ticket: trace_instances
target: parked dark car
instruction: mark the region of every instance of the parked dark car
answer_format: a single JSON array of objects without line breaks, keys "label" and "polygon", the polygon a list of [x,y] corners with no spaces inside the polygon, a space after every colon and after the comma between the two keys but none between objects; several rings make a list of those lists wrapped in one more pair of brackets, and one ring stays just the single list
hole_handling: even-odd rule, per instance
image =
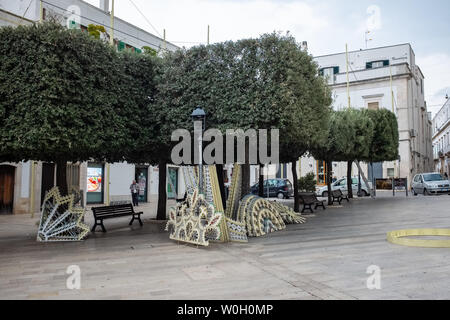
[{"label": "parked dark car", "polygon": [[[264,181],[264,197],[267,197],[267,193],[269,193],[269,197],[276,197],[280,199],[287,199],[293,196],[293,187],[291,183],[288,179],[269,179]],[[257,183],[251,187],[251,193],[257,195],[258,195],[259,183]]]}]

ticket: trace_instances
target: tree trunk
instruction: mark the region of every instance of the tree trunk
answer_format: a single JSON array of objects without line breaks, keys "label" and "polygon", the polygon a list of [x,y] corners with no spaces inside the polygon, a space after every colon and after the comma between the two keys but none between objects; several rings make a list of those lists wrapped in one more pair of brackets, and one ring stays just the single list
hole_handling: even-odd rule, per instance
[{"label": "tree trunk", "polygon": [[219,187],[222,201],[223,207],[225,210],[226,208],[226,197],[224,181],[223,172],[223,164],[219,164],[215,165],[218,178]]},{"label": "tree trunk", "polygon": [[163,160],[162,159],[159,163],[159,178],[158,193],[158,197],[157,220],[166,220],[167,217],[166,212],[167,190],[167,162]]},{"label": "tree trunk", "polygon": [[249,142],[246,138],[245,145],[245,162],[242,166],[242,181],[241,188],[242,194],[241,192],[242,197],[243,197],[251,193],[250,188],[250,174],[249,153]]},{"label": "tree trunk", "polygon": [[258,194],[260,197],[264,197],[264,176],[263,172],[264,168],[264,164],[260,164],[259,175],[258,193]]},{"label": "tree trunk", "polygon": [[299,194],[298,185],[298,179],[297,174],[296,161],[292,161],[291,166],[292,173],[293,177],[294,197],[294,211],[296,212],[300,212],[299,205],[300,207],[298,192]]},{"label": "tree trunk", "polygon": [[57,166],[56,175],[56,185],[59,189],[61,196],[65,196],[68,195],[67,171],[67,162],[61,160],[56,162]]},{"label": "tree trunk", "polygon": [[328,205],[332,205],[332,197],[331,180],[331,176],[332,162],[330,161],[326,161],[326,167],[327,171],[326,175],[326,179],[328,194]]},{"label": "tree trunk", "polygon": [[352,181],[352,167],[353,161],[348,161],[347,164],[347,184],[348,196],[349,198],[353,198]]},{"label": "tree trunk", "polygon": [[242,194],[241,192],[242,197],[243,197],[251,193],[250,190],[250,166],[248,163],[244,163],[241,168],[242,172],[242,182],[241,186]]}]

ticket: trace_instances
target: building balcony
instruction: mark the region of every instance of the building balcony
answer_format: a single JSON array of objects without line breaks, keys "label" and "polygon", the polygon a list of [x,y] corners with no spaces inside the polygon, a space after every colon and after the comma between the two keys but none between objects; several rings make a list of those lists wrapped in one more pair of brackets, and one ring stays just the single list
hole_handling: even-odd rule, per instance
[{"label": "building balcony", "polygon": [[[364,81],[369,81],[377,79],[390,78],[390,67],[386,66],[382,67],[370,69],[366,69],[353,71],[349,71],[349,82],[352,83]],[[407,63],[402,63],[400,64],[391,65],[391,71],[393,77],[412,74]],[[347,76],[346,72],[342,73],[334,74],[334,77],[327,82],[331,85],[338,85],[347,83]]]}]

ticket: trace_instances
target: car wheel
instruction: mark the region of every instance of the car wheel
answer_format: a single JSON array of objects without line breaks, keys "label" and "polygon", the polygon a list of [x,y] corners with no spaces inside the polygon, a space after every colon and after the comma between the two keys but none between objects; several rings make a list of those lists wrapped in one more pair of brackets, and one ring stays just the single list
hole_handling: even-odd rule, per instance
[{"label": "car wheel", "polygon": [[285,198],[284,194],[280,192],[280,193],[277,194],[277,198],[280,199],[284,199]]},{"label": "car wheel", "polygon": [[414,188],[412,188],[413,195],[416,196],[418,195]]},{"label": "car wheel", "polygon": [[364,190],[362,190],[361,193],[362,197],[364,197],[368,196],[368,193]]},{"label": "car wheel", "polygon": [[325,191],[322,193],[322,197],[328,198],[326,197],[328,197],[328,193],[329,192]]}]

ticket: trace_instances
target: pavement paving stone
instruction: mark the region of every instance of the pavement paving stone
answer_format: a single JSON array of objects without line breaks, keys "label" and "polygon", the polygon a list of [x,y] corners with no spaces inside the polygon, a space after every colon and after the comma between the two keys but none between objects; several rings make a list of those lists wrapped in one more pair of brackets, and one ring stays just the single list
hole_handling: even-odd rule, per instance
[{"label": "pavement paving stone", "polygon": [[[128,226],[129,219],[125,218],[108,221],[106,234],[99,232],[90,235],[86,241],[75,243],[39,243],[35,241],[38,217],[32,218],[28,215],[0,216],[0,299],[233,299],[450,299],[450,283],[447,278],[450,273],[450,250],[445,248],[416,248],[393,245],[386,241],[386,232],[406,228],[450,228],[450,196],[419,197],[391,196],[381,192],[377,199],[365,198],[352,201],[323,211],[319,210],[309,217],[306,224],[288,225],[286,229],[260,238],[250,238],[248,243],[212,243],[206,248],[176,243],[170,240],[164,230],[165,224],[151,220],[156,216],[155,203],[142,205],[138,208],[144,211],[144,226]],[[381,290],[370,290],[366,288],[367,268],[372,264],[381,268]],[[81,270],[81,290],[66,289],[67,268],[71,265],[79,265]],[[85,221],[93,225],[92,213],[88,213]]]}]

